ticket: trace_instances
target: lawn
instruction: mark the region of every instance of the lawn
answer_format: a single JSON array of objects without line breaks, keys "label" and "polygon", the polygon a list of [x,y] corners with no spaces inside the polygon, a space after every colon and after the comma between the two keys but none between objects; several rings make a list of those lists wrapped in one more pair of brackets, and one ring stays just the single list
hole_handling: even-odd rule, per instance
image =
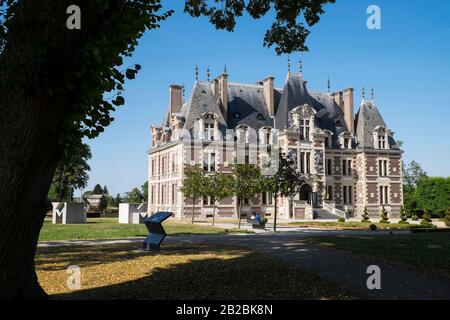
[{"label": "lawn", "polygon": [[371,224],[375,224],[377,227],[377,229],[409,229],[422,228],[425,226],[418,224],[401,224],[395,223],[385,224],[375,223],[365,223],[356,221],[338,222],[339,221],[333,222],[334,221],[329,222],[309,221],[304,222],[292,222],[287,224],[291,226],[310,228],[342,230],[367,230]]},{"label": "lawn", "polygon": [[309,238],[308,241],[319,245],[348,251],[354,253],[378,259],[387,263],[395,264],[399,265],[426,273],[430,272],[436,275],[445,277],[450,279],[450,232],[443,232],[441,233],[421,233],[406,235],[368,236],[347,236],[319,237]]},{"label": "lawn", "polygon": [[[254,252],[249,249],[208,244],[179,244],[169,243],[164,245],[159,254],[150,254],[138,249],[140,245],[134,244],[56,247],[39,247],[36,256],[36,270],[40,284],[53,299],[235,299],[352,299],[352,295],[332,285],[321,278],[303,271],[295,266],[264,254]],[[78,265],[81,273],[81,289],[70,291],[67,287],[68,265]]]},{"label": "lawn", "polygon": [[[45,221],[39,237],[39,241],[79,240],[96,239],[106,239],[130,237],[145,237],[148,233],[144,224],[119,224],[116,218],[89,218],[87,224],[69,224],[65,225],[59,224],[52,224],[51,221]],[[163,225],[168,235],[210,234],[224,234],[228,232],[245,232],[242,230],[228,230],[207,226],[194,225],[186,223],[166,222]]]}]

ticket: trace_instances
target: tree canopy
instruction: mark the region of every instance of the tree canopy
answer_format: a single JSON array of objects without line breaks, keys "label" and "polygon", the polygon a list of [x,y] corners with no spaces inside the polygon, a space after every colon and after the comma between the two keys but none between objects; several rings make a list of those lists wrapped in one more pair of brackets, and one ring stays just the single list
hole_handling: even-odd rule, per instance
[{"label": "tree canopy", "polygon": [[[2,205],[0,209],[0,269],[4,271],[0,275],[0,298],[26,297],[32,299],[44,297],[45,293],[39,285],[34,268],[34,257],[38,237],[45,215],[46,199],[57,164],[63,159],[78,153],[83,138],[96,138],[113,121],[112,112],[126,102],[123,96],[126,79],[133,79],[141,68],[138,64],[124,65],[124,60],[132,55],[142,35],[148,30],[158,29],[161,23],[173,14],[173,10],[164,11],[159,0],[0,0],[0,137],[0,198]],[[264,37],[264,46],[274,46],[278,54],[307,49],[305,39],[309,33],[303,21],[310,26],[317,22],[323,11],[323,5],[334,0],[291,1],[287,0],[228,0],[224,1],[186,0],[184,11],[194,17],[207,16],[216,28],[232,31],[239,16],[245,11],[253,18],[259,19],[273,9],[276,19]],[[66,27],[67,8],[75,4],[81,8],[81,30],[71,30]],[[20,250],[13,244],[21,242]]]},{"label": "tree canopy", "polygon": [[[280,152],[278,163],[278,169],[275,174],[268,176],[263,176],[262,183],[262,187],[263,191],[271,192],[275,200],[274,203],[274,231],[276,231],[277,211],[278,205],[277,201],[280,196],[291,198],[299,192],[302,185],[303,185],[304,181],[301,174],[297,170],[297,166],[294,160],[289,156]],[[269,163],[265,165],[270,165]]]},{"label": "tree canopy", "polygon": [[52,200],[63,201],[72,201],[74,189],[82,189],[86,187],[89,178],[88,171],[90,171],[90,167],[88,164],[88,160],[92,158],[90,148],[87,144],[82,144],[78,152],[69,157],[65,157],[59,164],[56,169],[53,179],[49,195]]}]

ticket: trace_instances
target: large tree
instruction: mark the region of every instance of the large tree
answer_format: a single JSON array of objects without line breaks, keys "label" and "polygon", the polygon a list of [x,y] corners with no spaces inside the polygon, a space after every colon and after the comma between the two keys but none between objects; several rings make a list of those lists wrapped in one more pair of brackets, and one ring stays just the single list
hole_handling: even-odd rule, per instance
[{"label": "large tree", "polygon": [[[46,296],[38,283],[34,267],[34,257],[39,233],[44,219],[47,195],[58,161],[77,152],[72,147],[78,145],[83,137],[96,138],[113,120],[111,113],[116,107],[125,104],[121,93],[124,89],[125,79],[133,79],[140,68],[139,65],[122,67],[124,57],[130,56],[146,30],[158,28],[160,22],[169,17],[172,11],[163,12],[159,0],[0,0],[0,216],[0,298],[41,298]],[[185,11],[194,17],[207,16],[217,28],[232,31],[239,16],[245,11],[255,19],[261,18],[273,8],[275,12],[275,21],[265,35],[264,46],[274,46],[277,53],[287,53],[306,49],[305,40],[309,32],[303,22],[310,26],[316,23],[323,12],[323,5],[335,0],[314,0],[302,1],[280,0],[230,0],[224,1],[186,0]],[[69,29],[66,24],[68,6],[77,5],[81,8],[81,29]]]},{"label": "large tree", "polygon": [[245,202],[250,200],[252,198],[257,194],[262,191],[261,178],[261,172],[259,168],[255,165],[247,164],[241,164],[235,163],[233,167],[233,179],[232,183],[231,190],[236,197],[238,201],[238,227],[240,230],[241,224],[242,210],[242,206]]},{"label": "large tree", "polygon": [[214,173],[205,177],[205,193],[210,199],[213,204],[212,227],[215,223],[215,219],[217,203],[223,199],[228,197],[232,195],[233,178],[230,174],[226,174],[221,172],[214,172]]},{"label": "large tree", "polygon": [[205,186],[206,188],[205,180],[205,176],[203,171],[200,167],[196,166],[191,166],[186,168],[185,167],[183,182],[180,190],[186,198],[190,198],[192,202],[192,218],[191,222],[193,225],[195,218],[195,202],[200,198],[206,195]]},{"label": "large tree", "polygon": [[[278,162],[278,168],[274,174],[263,177],[262,184],[263,191],[271,193],[274,199],[274,232],[276,232],[278,207],[278,199],[281,197],[293,198],[299,192],[301,187],[304,183],[304,179],[298,171],[297,169],[296,162],[291,157],[280,152]],[[266,163],[270,166],[274,164]]]},{"label": "large tree", "polygon": [[417,200],[415,195],[415,191],[419,182],[427,177],[427,173],[423,170],[420,164],[417,161],[413,160],[411,162],[403,167],[403,192],[404,204],[406,212],[408,217],[415,215],[418,209],[418,205]]}]

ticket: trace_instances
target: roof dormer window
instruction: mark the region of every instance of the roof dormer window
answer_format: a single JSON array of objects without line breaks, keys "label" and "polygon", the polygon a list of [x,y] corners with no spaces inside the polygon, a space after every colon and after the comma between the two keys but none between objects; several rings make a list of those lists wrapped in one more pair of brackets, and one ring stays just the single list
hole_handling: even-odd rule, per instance
[{"label": "roof dormer window", "polygon": [[309,140],[310,138],[310,120],[306,120],[302,119],[300,121],[299,131],[300,129],[300,140]]},{"label": "roof dormer window", "polygon": [[378,126],[374,129],[373,136],[374,148],[377,149],[389,149],[389,136],[390,132],[389,131],[386,127],[382,126]]},{"label": "roof dormer window", "polygon": [[339,142],[342,149],[352,149],[352,138],[351,134],[347,132],[344,132],[339,135]]}]

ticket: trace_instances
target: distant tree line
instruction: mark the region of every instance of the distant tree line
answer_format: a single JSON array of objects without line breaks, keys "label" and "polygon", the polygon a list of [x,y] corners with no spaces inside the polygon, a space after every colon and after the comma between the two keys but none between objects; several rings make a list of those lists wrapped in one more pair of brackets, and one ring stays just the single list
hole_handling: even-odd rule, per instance
[{"label": "distant tree line", "polygon": [[404,183],[403,187],[404,197],[404,203],[406,214],[409,217],[414,216],[421,217],[426,214],[436,218],[442,218],[449,214],[450,214],[450,177],[429,177],[425,171],[421,167],[419,163],[415,161],[412,161],[404,167]]}]

